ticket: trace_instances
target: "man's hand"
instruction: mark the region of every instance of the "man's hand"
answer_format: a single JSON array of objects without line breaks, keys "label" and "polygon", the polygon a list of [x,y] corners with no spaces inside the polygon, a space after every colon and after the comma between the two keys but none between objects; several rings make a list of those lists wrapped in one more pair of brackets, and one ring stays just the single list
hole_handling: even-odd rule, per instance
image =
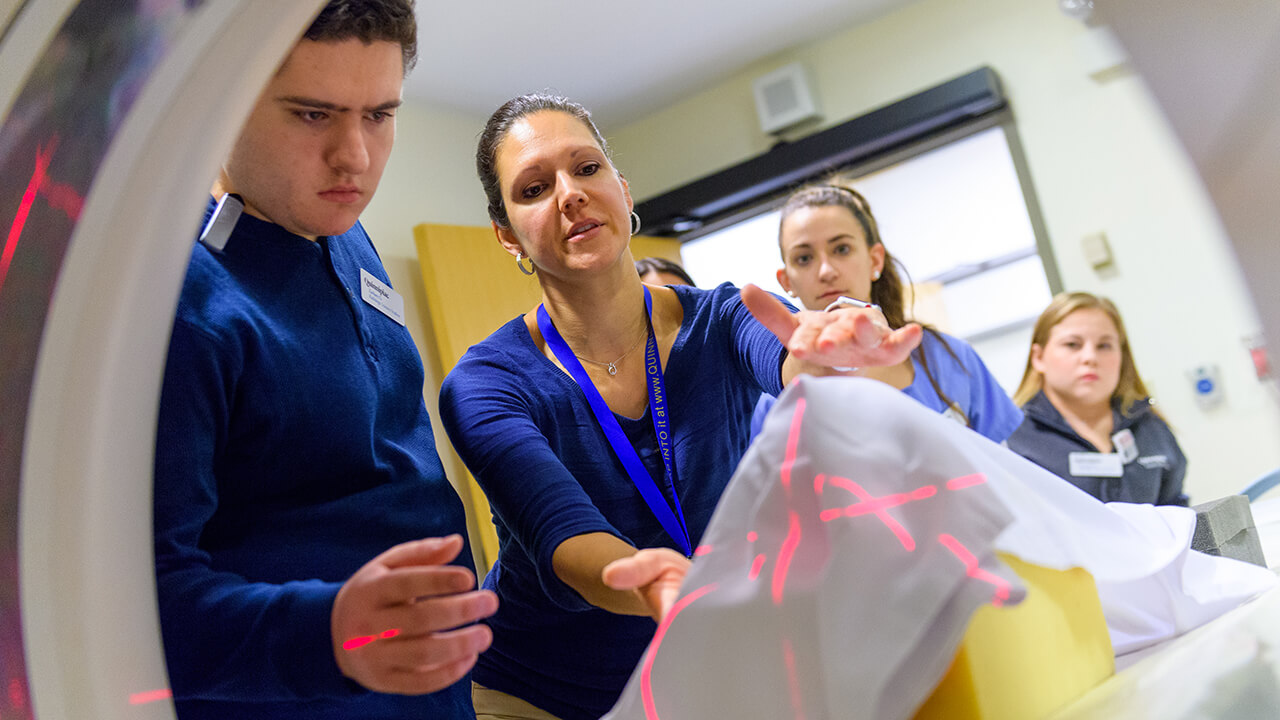
[{"label": "man's hand", "polygon": [[401,694],[424,694],[442,689],[461,679],[492,641],[492,633],[488,626],[471,624],[496,612],[498,598],[490,591],[473,591],[475,576],[464,568],[444,564],[455,558],[464,545],[459,535],[408,542],[391,548],[360,568],[339,590],[330,619],[334,653],[341,673],[373,691]]},{"label": "man's hand", "polygon": [[660,623],[678,598],[680,586],[692,562],[682,555],[668,548],[649,548],[637,551],[634,555],[614,561],[604,568],[602,575],[603,583],[616,590],[633,590],[649,608],[651,616]]},{"label": "man's hand", "polygon": [[791,312],[777,298],[756,286],[748,284],[741,291],[743,302],[759,322],[775,334],[793,356],[802,361],[827,367],[855,367],[890,366],[903,362],[920,342],[923,331],[919,325],[913,323],[892,331],[878,309],[842,307],[830,312],[814,311]]}]

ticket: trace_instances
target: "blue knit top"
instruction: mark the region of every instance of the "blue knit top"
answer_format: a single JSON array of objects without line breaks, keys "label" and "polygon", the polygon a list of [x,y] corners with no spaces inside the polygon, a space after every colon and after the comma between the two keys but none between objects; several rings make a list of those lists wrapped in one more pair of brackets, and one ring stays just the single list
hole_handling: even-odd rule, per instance
[{"label": "blue knit top", "polygon": [[[657,627],[650,618],[614,614],[592,606],[556,576],[551,564],[554,550],[571,536],[595,532],[610,533],[638,547],[677,547],[647,507],[606,440],[576,383],[542,354],[519,316],[470,349],[446,379],[441,392],[441,417],[451,440],[490,500],[500,543],[499,558],[483,584],[501,598],[498,613],[488,621],[494,632],[494,645],[479,659],[473,678],[484,686],[512,694],[566,720],[594,720],[612,707]],[[683,308],[683,321],[664,370],[677,472],[675,486],[694,545],[701,537],[722,492],[748,445],[750,411],[760,392],[779,393],[783,349],[778,339],[751,317],[733,286],[726,284],[710,291],[674,286]],[[673,489],[666,481],[649,410],[637,420],[614,415],[669,503]]]},{"label": "blue knit top", "polygon": [[[155,458],[155,546],[161,623],[172,687],[181,720],[471,718],[469,679],[429,696],[409,697],[368,692],[340,675],[331,647],[330,614],[338,587],[361,566],[396,543],[465,531],[463,508],[439,461],[422,393],[424,376],[420,359],[407,329],[361,299],[361,269],[390,284],[364,228],[313,242],[246,214],[241,217],[223,253],[196,244],[181,295],[163,382]],[[455,563],[471,568],[470,550],[464,549]]]}]

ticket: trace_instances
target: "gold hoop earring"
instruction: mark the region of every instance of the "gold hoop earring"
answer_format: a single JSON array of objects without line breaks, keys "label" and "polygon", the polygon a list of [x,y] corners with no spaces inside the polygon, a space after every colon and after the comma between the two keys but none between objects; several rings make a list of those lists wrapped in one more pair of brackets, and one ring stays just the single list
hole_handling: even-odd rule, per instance
[{"label": "gold hoop earring", "polygon": [[526,257],[521,250],[517,255],[515,260],[517,267],[521,273],[527,276],[535,275],[536,269],[532,262],[531,257],[529,260],[529,266],[527,270],[522,264],[522,262]]},{"label": "gold hoop earring", "polygon": [[632,211],[630,215],[632,225],[631,234],[632,236],[639,234],[641,227],[641,219],[635,211]]}]

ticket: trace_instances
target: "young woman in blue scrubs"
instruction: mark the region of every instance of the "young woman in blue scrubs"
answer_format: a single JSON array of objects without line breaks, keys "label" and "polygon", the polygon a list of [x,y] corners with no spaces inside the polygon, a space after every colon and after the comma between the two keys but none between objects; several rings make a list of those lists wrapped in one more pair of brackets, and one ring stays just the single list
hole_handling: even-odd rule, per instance
[{"label": "young woman in blue scrubs", "polygon": [[[788,198],[781,211],[779,243],[784,266],[777,271],[778,283],[810,310],[822,310],[845,298],[877,304],[892,328],[907,325],[903,285],[896,261],[884,246],[868,202],[857,190],[838,184],[821,184],[799,189]],[[963,423],[995,442],[1003,442],[1022,421],[1022,414],[999,385],[972,347],[963,341],[926,326],[921,345],[903,362],[882,367],[866,367],[847,372],[885,382],[931,408]],[[761,397],[752,426],[757,432],[774,397]]]},{"label": "young woman in blue scrubs", "polygon": [[[500,541],[499,558],[484,583],[500,597],[499,612],[489,621],[495,640],[473,671],[477,717],[594,719],[612,707],[653,634],[664,597],[669,602],[718,500],[749,442],[749,412],[760,392],[777,393],[796,373],[836,366],[900,363],[920,339],[916,326],[891,331],[879,313],[861,308],[795,314],[759,287],[740,291],[727,284],[712,290],[643,285],[628,245],[637,223],[626,181],[611,163],[606,144],[584,108],[562,98],[531,94],[507,102],[490,118],[480,140],[476,161],[497,239],[525,274],[537,274],[543,303],[471,348],[443,383],[440,404],[445,430],[490,501]],[[664,558],[623,591],[603,583],[603,570],[613,561],[635,557]]]}]

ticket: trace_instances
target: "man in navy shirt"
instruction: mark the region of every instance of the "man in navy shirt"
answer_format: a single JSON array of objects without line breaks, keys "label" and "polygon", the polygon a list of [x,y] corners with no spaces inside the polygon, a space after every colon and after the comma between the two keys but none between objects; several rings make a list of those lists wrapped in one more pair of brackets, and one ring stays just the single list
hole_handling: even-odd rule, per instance
[{"label": "man in navy shirt", "polygon": [[178,308],[162,390],[155,463],[155,543],[160,617],[176,706],[181,719],[472,718],[468,672],[492,638],[488,627],[472,624],[497,609],[493,593],[476,590],[461,502],[444,476],[422,396],[423,367],[403,321],[403,306],[358,218],[373,195],[391,150],[403,79],[417,54],[413,0],[335,0],[326,6],[263,91],[215,184],[203,239],[194,249]]}]

